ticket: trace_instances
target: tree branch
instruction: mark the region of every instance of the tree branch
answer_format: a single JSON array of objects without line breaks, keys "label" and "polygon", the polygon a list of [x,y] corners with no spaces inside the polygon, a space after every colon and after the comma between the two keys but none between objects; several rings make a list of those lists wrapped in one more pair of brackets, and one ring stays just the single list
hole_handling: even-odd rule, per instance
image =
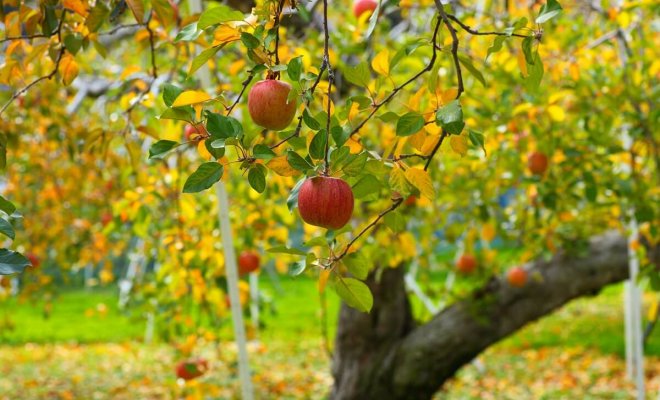
[{"label": "tree branch", "polygon": [[456,99],[460,98],[460,97],[464,91],[464,86],[461,65],[458,57],[458,53],[459,41],[456,30],[451,23],[449,18],[440,0],[434,0],[439,13],[450,34],[452,38],[452,43],[451,52],[454,63],[457,76],[458,85],[458,89]]},{"label": "tree branch", "polygon": [[455,22],[464,30],[472,35],[479,36],[484,36],[488,35],[497,36],[510,36],[522,38],[527,38],[528,36],[526,35],[513,33],[509,34],[502,32],[497,32],[493,31],[489,32],[481,32],[474,29],[467,25],[461,21],[455,16],[451,14],[447,14],[447,18]]},{"label": "tree branch", "polygon": [[2,115],[15,99],[43,80],[49,80],[53,78],[58,72],[60,63],[66,51],[66,49],[62,42],[61,33],[67,10],[63,9],[60,21],[56,30],[53,34],[57,34],[61,47],[58,53],[53,70],[49,74],[40,77],[33,81],[23,88],[14,93],[10,99],[3,106],[0,110],[0,117]]}]

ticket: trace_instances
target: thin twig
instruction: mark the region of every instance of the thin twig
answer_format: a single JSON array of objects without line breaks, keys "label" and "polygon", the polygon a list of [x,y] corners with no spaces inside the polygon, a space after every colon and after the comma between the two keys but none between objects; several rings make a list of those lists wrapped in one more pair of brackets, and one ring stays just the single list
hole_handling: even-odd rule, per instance
[{"label": "thin twig", "polygon": [[455,22],[464,30],[472,35],[479,36],[493,35],[496,36],[505,36],[509,37],[510,36],[522,38],[527,38],[528,36],[526,35],[513,33],[509,34],[502,32],[493,32],[495,31],[487,32],[481,32],[474,29],[467,25],[461,21],[455,16],[451,14],[447,14],[447,18]]},{"label": "thin twig", "polygon": [[332,262],[336,262],[340,260],[345,256],[356,241],[360,239],[366,232],[372,228],[386,215],[391,212],[395,210],[402,204],[404,200],[402,197],[393,201],[392,205],[388,208],[380,213],[375,219],[364,228],[349,242],[341,253],[331,259]]},{"label": "thin twig", "polygon": [[67,10],[63,9],[61,17],[56,31],[61,47],[58,53],[54,68],[48,75],[42,76],[33,81],[23,88],[14,93],[10,99],[4,105],[0,111],[0,117],[2,115],[13,101],[21,95],[40,82],[44,80],[49,80],[53,78],[58,72],[60,63],[66,51],[66,49],[62,42],[61,33],[62,28]]},{"label": "thin twig", "polygon": [[451,52],[455,67],[457,76],[458,85],[458,89],[456,99],[460,98],[461,95],[464,91],[464,86],[461,66],[458,56],[459,38],[458,40],[457,32],[453,25],[452,25],[448,16],[440,0],[434,0],[439,13],[452,38],[452,43]]},{"label": "thin twig", "polygon": [[324,37],[324,64],[326,65],[328,72],[328,81],[327,104],[327,112],[326,135],[324,154],[324,166],[323,175],[329,175],[329,144],[331,120],[331,99],[332,87],[334,79],[334,75],[332,69],[329,56],[329,43],[328,14],[327,15],[328,8],[328,4],[327,0],[323,0],[323,15]]},{"label": "thin twig", "polygon": [[250,71],[250,73],[248,77],[244,80],[242,84],[242,88],[238,96],[235,100],[231,106],[226,108],[227,112],[226,116],[229,116],[240,101],[247,87],[255,77],[254,71]]},{"label": "thin twig", "polygon": [[432,38],[433,50],[432,56],[426,67],[402,84],[394,88],[393,90],[385,99],[378,103],[374,104],[373,108],[369,115],[354,128],[349,135],[350,137],[359,132],[362,127],[369,121],[382,106],[390,102],[396,94],[408,85],[416,80],[425,73],[431,71],[437,58],[437,49],[435,45],[441,21],[438,17]]},{"label": "thin twig", "polygon": [[276,31],[274,56],[275,54],[275,65],[280,65],[279,52],[280,28],[281,13],[283,11],[285,0],[280,0],[277,6],[274,23],[274,27]]},{"label": "thin twig", "polygon": [[152,74],[155,80],[158,76],[156,61],[155,49],[154,36],[154,32],[149,26],[150,21],[153,15],[153,11],[147,20],[144,24],[145,29],[149,32],[149,38],[151,54]]},{"label": "thin twig", "polygon": [[8,41],[23,40],[29,40],[37,38],[47,38],[51,37],[56,34],[57,34],[57,30],[49,34],[38,34],[23,36],[6,37],[2,39],[0,39],[0,43],[3,43]]},{"label": "thin twig", "polygon": [[125,29],[138,27],[142,25],[141,23],[134,23],[132,24],[128,24],[115,26],[115,27],[107,31],[97,33],[97,36],[103,36],[110,35],[114,34],[120,30]]},{"label": "thin twig", "polygon": [[448,135],[446,131],[443,128],[440,138],[438,142],[433,149],[426,159],[426,163],[424,167],[424,171],[427,171],[433,158],[441,146],[444,140]]}]

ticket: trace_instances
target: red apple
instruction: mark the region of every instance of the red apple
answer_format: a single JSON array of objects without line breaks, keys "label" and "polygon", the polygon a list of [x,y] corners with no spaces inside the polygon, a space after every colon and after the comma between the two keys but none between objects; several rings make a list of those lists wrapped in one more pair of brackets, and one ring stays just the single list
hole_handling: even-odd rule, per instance
[{"label": "red apple", "polygon": [[287,101],[290,92],[292,88],[288,83],[273,79],[267,79],[256,83],[251,89],[248,95],[248,111],[253,121],[258,125],[271,130],[281,130],[285,128],[290,124],[294,117],[296,112],[296,100]]},{"label": "red apple", "polygon": [[514,267],[508,271],[507,276],[507,280],[510,285],[519,288],[525,286],[527,279],[527,272],[523,268],[519,267]]},{"label": "red apple", "polygon": [[197,359],[180,361],[176,366],[176,374],[178,378],[186,380],[191,380],[201,376],[209,369],[207,360],[201,358]]},{"label": "red apple", "polygon": [[239,273],[242,275],[250,273],[255,271],[259,269],[260,261],[259,256],[255,251],[246,250],[241,252],[238,259]]},{"label": "red apple", "polygon": [[456,262],[456,266],[459,272],[465,274],[469,274],[475,270],[477,266],[477,259],[473,255],[469,254],[462,254]]},{"label": "red apple", "polygon": [[185,128],[185,133],[184,131],[186,141],[192,141],[199,140],[200,138],[208,136],[208,133],[203,123],[198,123],[194,125],[188,124]]},{"label": "red apple", "polygon": [[344,226],[351,218],[354,206],[354,197],[351,187],[342,179],[325,176],[316,176],[306,180],[300,188],[298,196],[298,206],[301,217],[308,224],[321,227],[328,229],[338,229]]},{"label": "red apple", "polygon": [[417,198],[415,195],[409,195],[404,202],[405,205],[408,206],[412,206],[416,204]]},{"label": "red apple", "polygon": [[359,18],[364,12],[368,12],[372,13],[378,6],[378,2],[375,0],[355,0],[353,7],[353,11],[356,18]]},{"label": "red apple", "polygon": [[542,175],[546,172],[548,165],[548,157],[544,154],[540,152],[534,152],[529,155],[528,160],[528,167],[532,174],[538,175]]},{"label": "red apple", "polygon": [[25,257],[29,260],[32,265],[32,267],[37,268],[40,266],[40,260],[38,256],[33,253],[26,253]]},{"label": "red apple", "polygon": [[112,220],[113,218],[112,214],[108,212],[106,212],[101,215],[101,222],[103,227],[107,226]]}]

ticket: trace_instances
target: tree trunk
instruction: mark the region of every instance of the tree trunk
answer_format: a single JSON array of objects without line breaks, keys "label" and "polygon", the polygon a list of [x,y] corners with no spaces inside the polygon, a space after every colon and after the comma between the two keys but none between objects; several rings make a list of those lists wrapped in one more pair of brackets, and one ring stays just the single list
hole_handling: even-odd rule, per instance
[{"label": "tree trunk", "polygon": [[513,288],[501,279],[495,277],[469,297],[446,308],[424,325],[414,327],[403,280],[404,268],[390,269],[383,272],[380,281],[371,277],[368,282],[374,293],[374,308],[370,314],[360,313],[343,305],[341,309],[333,364],[334,386],[330,397],[335,400],[360,399],[430,399],[437,390],[463,366],[485,349],[528,323],[548,314],[575,298],[594,294],[607,285],[624,280],[628,275],[627,241],[615,231],[591,239],[586,255],[581,257],[558,254],[550,262],[538,261],[527,265],[529,280],[524,288]]}]

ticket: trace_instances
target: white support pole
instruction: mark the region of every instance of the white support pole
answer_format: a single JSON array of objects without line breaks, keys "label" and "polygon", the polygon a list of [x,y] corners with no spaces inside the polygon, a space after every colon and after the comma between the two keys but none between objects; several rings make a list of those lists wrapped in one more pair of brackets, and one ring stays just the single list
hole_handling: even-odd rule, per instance
[{"label": "white support pole", "polygon": [[[628,376],[635,384],[637,391],[636,400],[645,400],[644,354],[643,347],[642,292],[637,282],[639,273],[639,260],[633,248],[633,243],[638,239],[639,233],[638,226],[633,207],[628,211],[630,220],[628,226],[629,280],[625,282],[624,291],[625,326],[626,344],[626,371]],[[628,132],[629,126],[623,125],[622,130],[622,142],[624,150],[631,150],[634,141]],[[632,173],[630,165],[622,162],[621,167],[625,172]],[[625,65],[627,59],[624,54],[622,58]]]},{"label": "white support pole", "polygon": [[251,297],[250,306],[250,312],[251,320],[254,330],[255,334],[257,334],[259,330],[259,321],[260,317],[259,302],[260,293],[259,292],[259,273],[249,273],[250,299]]},{"label": "white support pole", "polygon": [[[221,231],[221,236],[225,262],[225,267],[235,339],[238,349],[238,365],[242,400],[254,400],[254,394],[249,366],[245,328],[241,306],[238,285],[238,274],[234,244],[229,217],[228,196],[224,182],[221,181],[215,184],[218,203],[218,215]],[[211,87],[210,73],[206,65],[199,69],[197,73],[204,87]],[[202,11],[201,0],[188,0],[191,13],[198,13]]]},{"label": "white support pole", "polygon": [[233,321],[235,337],[238,348],[238,354],[239,374],[241,385],[243,400],[253,400],[253,390],[248,362],[247,345],[245,330],[240,302],[238,283],[238,273],[228,210],[228,197],[224,183],[222,181],[216,184],[216,191],[218,200],[219,214],[219,218],[225,258],[225,268],[228,285],[232,319]]}]

